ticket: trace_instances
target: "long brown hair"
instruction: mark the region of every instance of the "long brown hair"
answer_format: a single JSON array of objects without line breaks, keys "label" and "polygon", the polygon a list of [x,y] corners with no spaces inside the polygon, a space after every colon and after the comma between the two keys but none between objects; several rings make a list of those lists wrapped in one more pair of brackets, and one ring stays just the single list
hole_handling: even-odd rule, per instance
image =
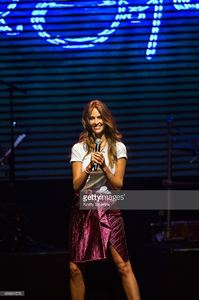
[{"label": "long brown hair", "polygon": [[100,114],[104,123],[105,128],[104,131],[105,136],[108,143],[108,155],[110,166],[112,167],[117,158],[116,153],[116,141],[120,141],[122,137],[121,133],[117,130],[116,123],[113,117],[111,112],[108,108],[106,104],[100,100],[93,100],[89,102],[88,103],[85,108],[82,115],[82,122],[84,129],[80,135],[79,140],[79,142],[84,142],[86,145],[89,153],[94,150],[95,146],[95,137],[93,134],[92,129],[89,123],[89,119],[92,111],[95,107],[96,108]]}]

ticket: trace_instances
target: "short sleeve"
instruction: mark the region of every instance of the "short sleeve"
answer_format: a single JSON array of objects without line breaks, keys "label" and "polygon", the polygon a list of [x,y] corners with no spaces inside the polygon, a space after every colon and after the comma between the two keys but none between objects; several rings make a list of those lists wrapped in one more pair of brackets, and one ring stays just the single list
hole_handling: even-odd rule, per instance
[{"label": "short sleeve", "polygon": [[116,145],[117,155],[117,159],[122,158],[127,158],[125,159],[129,158],[127,156],[127,151],[126,147],[122,142],[118,142]]},{"label": "short sleeve", "polygon": [[78,143],[74,145],[73,146],[71,152],[71,157],[70,162],[79,161],[81,162],[82,160],[82,153],[81,148],[79,143]]}]

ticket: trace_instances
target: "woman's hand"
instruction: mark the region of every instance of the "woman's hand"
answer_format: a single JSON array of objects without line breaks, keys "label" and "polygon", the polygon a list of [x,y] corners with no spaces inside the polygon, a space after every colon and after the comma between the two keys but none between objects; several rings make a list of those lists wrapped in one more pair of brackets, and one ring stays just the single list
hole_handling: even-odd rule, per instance
[{"label": "woman's hand", "polygon": [[91,155],[91,163],[92,165],[96,163],[96,164],[100,166],[100,168],[103,168],[105,165],[105,160],[104,156],[102,152],[93,152]]}]

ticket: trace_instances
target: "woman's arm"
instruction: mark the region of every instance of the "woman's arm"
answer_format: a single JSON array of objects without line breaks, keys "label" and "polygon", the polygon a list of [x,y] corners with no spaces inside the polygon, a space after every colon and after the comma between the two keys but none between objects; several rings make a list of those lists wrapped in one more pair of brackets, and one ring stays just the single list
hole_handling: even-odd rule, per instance
[{"label": "woman's arm", "polygon": [[125,172],[126,164],[126,159],[124,158],[120,158],[119,160],[118,158],[116,165],[116,169],[115,174],[112,173],[108,167],[104,164],[104,166],[102,166],[102,169],[110,184],[113,189],[121,189],[123,185],[124,176]]},{"label": "woman's arm", "polygon": [[82,162],[76,161],[74,162],[72,162],[72,167],[73,183],[73,187],[75,192],[77,192],[83,188],[90,173],[91,169],[91,163],[89,163],[89,164],[83,172],[82,171]]}]

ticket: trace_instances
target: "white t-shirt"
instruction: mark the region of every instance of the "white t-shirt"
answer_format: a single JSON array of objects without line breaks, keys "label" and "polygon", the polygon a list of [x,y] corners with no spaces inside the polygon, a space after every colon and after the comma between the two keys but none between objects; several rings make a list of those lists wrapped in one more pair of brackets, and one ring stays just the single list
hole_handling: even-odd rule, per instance
[{"label": "white t-shirt", "polygon": [[[73,145],[71,154],[71,158],[70,162],[74,162],[77,161],[82,162],[82,171],[84,171],[91,159],[91,153],[87,154],[87,151],[86,144],[82,142]],[[107,184],[107,180],[102,170],[98,170],[98,171],[93,172],[92,171],[88,177],[85,187],[83,189],[91,188],[95,187],[96,188],[103,186]],[[121,142],[116,141],[116,153],[117,159],[124,158],[128,159],[127,158],[127,153],[126,146]],[[106,165],[108,166],[113,174],[115,173],[115,167],[114,165],[111,169],[109,162],[108,155],[108,146],[107,144],[101,152],[105,155],[104,156]]]},{"label": "white t-shirt", "polygon": [[[81,143],[77,143],[73,145],[72,150],[70,163],[71,162],[77,161],[82,162],[82,170],[83,172],[89,163],[91,158],[91,153],[90,153],[87,155],[86,156],[87,152],[86,144],[82,142]],[[116,153],[117,159],[124,158],[128,159],[127,158],[127,153],[126,146],[121,142],[116,141]],[[115,168],[114,166],[112,169],[111,169],[109,165],[108,154],[108,145],[106,145],[104,149],[101,152],[104,154],[105,160],[106,165],[109,166],[109,167],[114,174]]]}]

